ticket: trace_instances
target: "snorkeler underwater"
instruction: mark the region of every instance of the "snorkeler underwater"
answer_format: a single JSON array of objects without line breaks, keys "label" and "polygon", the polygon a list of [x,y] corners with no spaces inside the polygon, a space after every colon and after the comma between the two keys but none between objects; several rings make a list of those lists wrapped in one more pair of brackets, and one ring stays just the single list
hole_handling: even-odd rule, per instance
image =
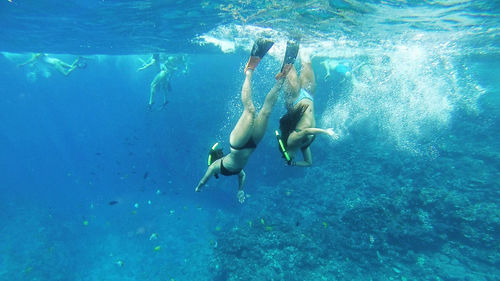
[{"label": "snorkeler underwater", "polygon": [[164,1],[23,1],[0,1],[0,86],[0,157],[2,211],[0,215],[0,280],[131,280],[454,280],[500,280],[500,183],[499,100],[500,5],[497,1],[475,0],[446,1],[434,0],[398,1],[331,0],[327,1]]}]

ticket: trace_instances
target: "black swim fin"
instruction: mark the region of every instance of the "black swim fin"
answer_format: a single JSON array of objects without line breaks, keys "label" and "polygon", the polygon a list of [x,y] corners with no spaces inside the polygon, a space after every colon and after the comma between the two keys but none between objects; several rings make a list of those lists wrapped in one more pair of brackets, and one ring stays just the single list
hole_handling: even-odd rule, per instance
[{"label": "black swim fin", "polygon": [[289,40],[287,43],[287,45],[283,65],[290,64],[294,64],[296,58],[298,54],[299,48],[299,42],[298,42],[294,40]]},{"label": "black swim fin", "polygon": [[289,70],[290,70],[292,65],[293,65],[298,54],[299,48],[299,42],[294,40],[288,40],[285,55],[282,67],[280,73],[277,74],[275,78],[279,79],[287,75]]},{"label": "black swim fin", "polygon": [[268,39],[260,38],[254,42],[251,53],[251,55],[245,67],[245,73],[247,69],[251,69],[254,70],[257,66],[262,58],[266,55],[269,50],[274,44],[274,42]]},{"label": "black swim fin", "polygon": [[253,48],[252,46],[251,56],[256,56],[262,59],[272,46],[273,46],[274,42],[268,39],[260,38],[254,42]]}]

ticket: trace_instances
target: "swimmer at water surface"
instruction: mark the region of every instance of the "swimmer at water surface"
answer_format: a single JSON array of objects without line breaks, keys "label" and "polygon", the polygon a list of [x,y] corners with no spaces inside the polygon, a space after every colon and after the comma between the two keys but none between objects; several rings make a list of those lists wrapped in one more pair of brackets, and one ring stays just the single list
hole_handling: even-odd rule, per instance
[{"label": "swimmer at water surface", "polygon": [[18,65],[19,68],[26,65],[30,65],[38,63],[42,63],[50,66],[57,71],[66,76],[73,72],[76,68],[85,68],[87,64],[80,62],[81,58],[79,57],[71,64],[66,63],[58,58],[50,57],[46,54],[42,53],[36,53],[28,60]]}]

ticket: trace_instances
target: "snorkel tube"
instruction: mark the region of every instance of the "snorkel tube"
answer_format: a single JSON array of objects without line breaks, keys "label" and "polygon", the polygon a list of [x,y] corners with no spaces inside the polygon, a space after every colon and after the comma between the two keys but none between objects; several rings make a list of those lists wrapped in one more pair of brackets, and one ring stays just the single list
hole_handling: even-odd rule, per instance
[{"label": "snorkel tube", "polygon": [[207,163],[209,167],[212,163],[212,155],[214,151],[215,153],[215,149],[218,145],[218,142],[214,144],[211,149],[209,153],[208,159],[208,163]]},{"label": "snorkel tube", "polygon": [[[209,152],[207,164],[209,166],[218,159],[222,158],[223,156],[223,154],[222,149],[217,149],[219,143],[217,141],[212,147]],[[218,173],[214,174],[215,178],[219,179]]]},{"label": "snorkel tube", "polygon": [[291,165],[292,161],[292,160],[287,151],[278,131],[279,130],[275,130],[275,133],[279,144],[279,148],[282,155],[285,159],[288,165]]}]

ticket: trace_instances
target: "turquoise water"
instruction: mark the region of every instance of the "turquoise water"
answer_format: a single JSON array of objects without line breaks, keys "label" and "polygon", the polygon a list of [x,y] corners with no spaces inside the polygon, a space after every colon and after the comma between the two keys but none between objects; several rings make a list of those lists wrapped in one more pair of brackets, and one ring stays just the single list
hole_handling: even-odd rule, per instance
[{"label": "turquoise water", "polygon": [[[226,1],[11,1],[0,2],[0,88],[0,168],[2,180],[0,186],[0,280],[500,280],[500,225],[499,190],[500,144],[498,140],[500,108],[498,73],[500,69],[499,6],[495,1]],[[337,141],[320,135],[312,146],[314,165],[308,168],[286,167],[279,153],[273,131],[285,110],[281,96],[271,116],[268,131],[247,165],[246,202],[241,204],[236,200],[237,178],[211,179],[201,194],[193,191],[205,171],[207,151],[217,140],[228,152],[228,137],[241,112],[240,93],[244,68],[253,40],[262,36],[274,39],[275,44],[256,70],[253,81],[254,100],[259,108],[281,63],[288,37],[301,37],[301,48],[310,51],[318,85],[315,98],[317,127],[332,128],[340,135]],[[152,110],[148,110],[149,85],[159,70],[155,67],[137,72],[154,51],[186,57],[187,72],[178,71],[172,76],[167,105],[160,111],[161,94]],[[66,77],[45,63],[18,66],[40,51],[70,64],[79,56],[83,64]],[[327,75],[326,65],[341,65]]]}]

